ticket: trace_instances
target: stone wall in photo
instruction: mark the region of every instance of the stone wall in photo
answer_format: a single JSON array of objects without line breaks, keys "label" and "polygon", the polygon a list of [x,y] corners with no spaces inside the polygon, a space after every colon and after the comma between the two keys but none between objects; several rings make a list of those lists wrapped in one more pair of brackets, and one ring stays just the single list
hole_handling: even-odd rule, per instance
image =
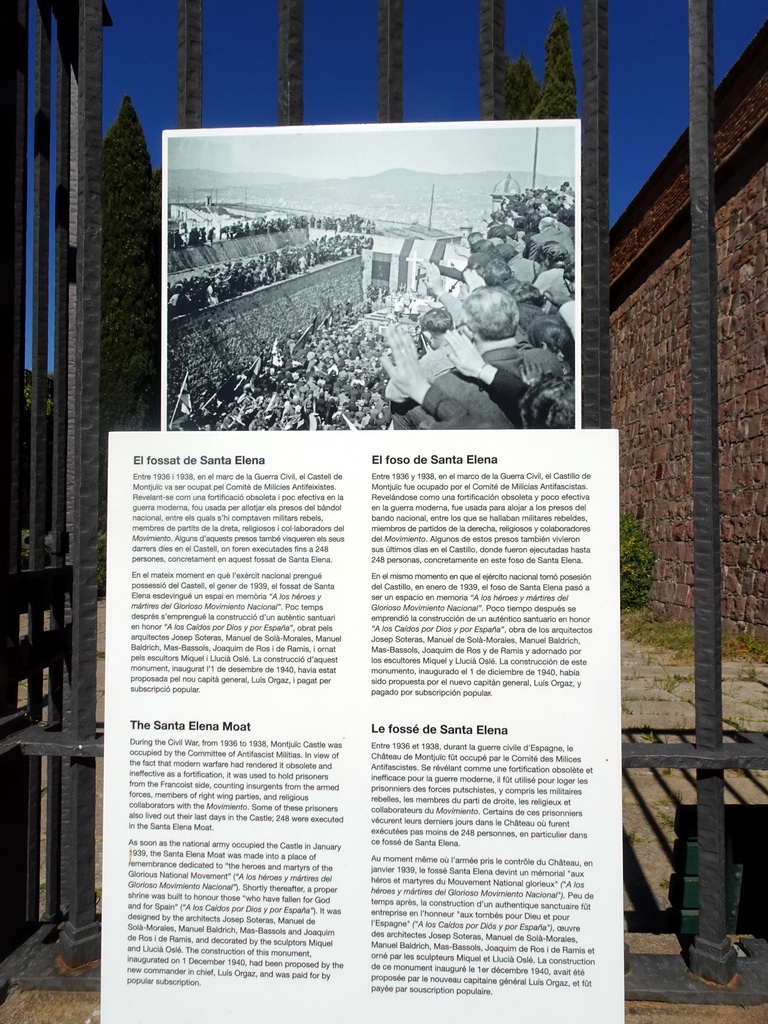
[{"label": "stone wall in photo", "polygon": [[363,302],[361,256],[349,257],[336,263],[322,265],[304,274],[260,289],[197,312],[171,320],[168,326],[168,397],[172,408],[185,374],[189,371],[188,385],[193,403],[215,391],[231,373],[253,362],[258,355],[270,355],[275,339],[284,339],[306,330],[317,313],[320,317],[349,303],[356,308]]},{"label": "stone wall in photo", "polygon": [[309,236],[307,228],[295,228],[285,232],[254,234],[234,239],[221,240],[205,245],[188,246],[178,249],[168,249],[168,272],[171,282],[176,275],[183,276],[185,272],[225,262],[273,251],[286,245],[299,246],[306,244]]}]

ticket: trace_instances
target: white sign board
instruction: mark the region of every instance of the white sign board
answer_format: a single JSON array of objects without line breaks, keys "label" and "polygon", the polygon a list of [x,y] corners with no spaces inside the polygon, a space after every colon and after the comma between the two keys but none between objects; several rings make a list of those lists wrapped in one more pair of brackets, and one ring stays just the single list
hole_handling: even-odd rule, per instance
[{"label": "white sign board", "polygon": [[112,434],[110,447],[104,871],[103,1020],[109,1024],[238,1022],[255,1008],[291,1024],[359,1019],[371,1022],[485,1019],[623,1021],[621,902],[617,446],[614,432],[418,431],[412,434],[351,431],[305,442],[301,433]]}]

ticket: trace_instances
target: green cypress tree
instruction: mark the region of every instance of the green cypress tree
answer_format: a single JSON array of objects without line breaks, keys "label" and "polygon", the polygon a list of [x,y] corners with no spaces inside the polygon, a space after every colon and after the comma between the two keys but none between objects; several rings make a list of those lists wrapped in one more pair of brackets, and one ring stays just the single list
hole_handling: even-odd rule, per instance
[{"label": "green cypress tree", "polygon": [[531,118],[539,100],[541,91],[541,86],[536,77],[532,67],[522,49],[516,62],[507,60],[505,79],[505,89],[506,117],[511,120],[522,120]]},{"label": "green cypress tree", "polygon": [[568,23],[564,12],[556,11],[545,44],[546,58],[543,84],[540,98],[533,112],[533,117],[538,119],[559,118],[575,118],[577,111],[577,98],[575,77],[572,58]]},{"label": "green cypress tree", "polygon": [[103,142],[102,201],[102,270],[100,415],[102,470],[105,466],[107,434],[111,430],[140,430],[156,425],[159,401],[158,369],[159,365],[159,309],[156,268],[158,260],[157,231],[157,193],[144,134],[130,98],[125,96],[116,119],[106,133]]}]

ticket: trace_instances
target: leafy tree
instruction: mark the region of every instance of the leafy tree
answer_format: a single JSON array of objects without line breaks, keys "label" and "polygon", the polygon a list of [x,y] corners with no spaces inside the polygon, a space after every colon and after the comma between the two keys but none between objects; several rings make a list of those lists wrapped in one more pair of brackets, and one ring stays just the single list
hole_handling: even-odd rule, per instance
[{"label": "leafy tree", "polygon": [[523,120],[532,118],[541,93],[541,86],[536,77],[532,67],[522,49],[519,58],[515,61],[507,61],[505,77],[505,93],[506,115],[509,120]]},{"label": "leafy tree", "polygon": [[574,118],[577,112],[577,98],[575,77],[572,58],[568,23],[564,12],[556,10],[545,44],[546,59],[543,84],[540,97],[532,116],[537,119]]},{"label": "leafy tree", "polygon": [[[151,165],[144,134],[130,98],[123,99],[117,118],[105,134],[103,146],[102,199],[103,240],[102,245],[101,371],[101,466],[105,468],[107,436],[109,430],[139,430],[157,425],[159,406],[158,368],[159,364],[159,301],[156,281],[159,253],[157,225],[160,214]],[[102,515],[104,510],[105,486],[102,482]]]},{"label": "leafy tree", "polygon": [[642,607],[647,604],[649,591],[652,583],[655,558],[651,545],[639,522],[626,515],[621,515],[619,532],[620,544],[620,599],[621,609],[625,610]]},{"label": "leafy tree", "polygon": [[[162,167],[153,168],[151,181],[153,214],[153,253],[152,264],[156,289],[158,296],[162,293],[162,241],[164,226],[164,214],[162,200]],[[159,302],[156,309],[158,321],[157,348],[157,364],[160,365],[160,330],[161,306]],[[158,390],[157,395],[158,404],[160,396]],[[159,403],[157,411],[159,416]]]}]

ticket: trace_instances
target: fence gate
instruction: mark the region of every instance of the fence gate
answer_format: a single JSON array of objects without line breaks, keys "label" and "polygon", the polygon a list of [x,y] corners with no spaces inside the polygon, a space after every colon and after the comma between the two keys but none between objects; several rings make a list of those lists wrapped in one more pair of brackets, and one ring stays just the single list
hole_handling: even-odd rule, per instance
[{"label": "fence gate", "polygon": [[[7,0],[0,11],[0,116],[4,144],[0,153],[0,183],[10,211],[0,224],[0,250],[7,272],[0,277],[0,315],[5,325],[0,360],[0,472],[8,493],[0,506],[0,612],[6,623],[6,656],[0,660],[0,788],[3,794],[3,841],[0,845],[0,985],[14,980],[29,987],[98,987],[99,934],[96,897],[96,769],[102,746],[97,720],[97,587],[102,78],[102,31],[111,21],[102,0]],[[694,510],[696,743],[623,744],[625,767],[694,769],[697,774],[700,899],[699,932],[691,946],[688,967],[680,956],[626,956],[627,998],[687,1002],[760,1002],[768,999],[768,945],[762,940],[741,943],[740,957],[726,934],[724,769],[768,769],[768,743],[763,735],[722,735],[721,685],[716,280],[714,213],[712,0],[689,0],[692,400]],[[608,0],[582,0],[583,72],[582,225],[583,317],[582,346],[584,427],[607,428],[611,422],[608,240]],[[299,124],[303,117],[303,1],[278,0],[278,123]],[[202,125],[202,0],[178,0],[178,128]],[[378,0],[378,119],[398,122],[403,116],[403,0]],[[479,117],[504,118],[504,0],[479,0]],[[49,374],[49,294],[53,296],[53,369]],[[32,313],[28,337],[26,313],[28,292]],[[28,139],[28,112],[35,137]]]}]

